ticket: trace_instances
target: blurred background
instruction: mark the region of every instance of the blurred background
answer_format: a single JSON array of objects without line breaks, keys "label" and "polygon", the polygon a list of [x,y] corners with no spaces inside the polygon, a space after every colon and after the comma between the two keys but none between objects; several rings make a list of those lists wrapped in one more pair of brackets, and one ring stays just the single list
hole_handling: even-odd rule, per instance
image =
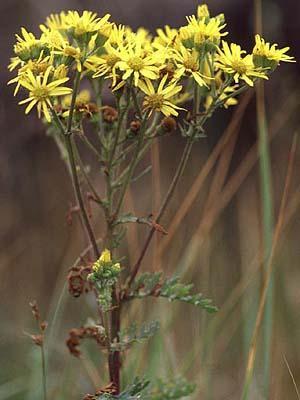
[{"label": "blurred background", "polygon": [[[40,353],[25,334],[35,329],[28,303],[36,298],[43,316],[49,321],[49,385],[53,399],[81,399],[85,393],[94,393],[94,384],[99,382],[98,388],[106,384],[102,374],[104,359],[99,358],[93,343],[84,347],[84,360],[75,359],[69,354],[65,344],[69,329],[83,325],[88,315],[94,316],[93,301],[88,297],[83,301],[72,298],[66,289],[65,280],[67,272],[85,246],[76,218],[70,227],[65,219],[73,198],[72,188],[66,170],[54,143],[45,133],[34,113],[26,117],[14,98],[12,88],[5,85],[11,77],[6,67],[12,54],[14,35],[23,26],[34,32],[50,13],[71,9],[97,11],[100,15],[109,12],[112,20],[135,27],[143,26],[152,31],[166,24],[176,27],[184,23],[186,15],[192,15],[198,2],[190,0],[43,0],[1,0],[0,5],[1,54],[0,141],[0,289],[1,293],[0,314],[0,399],[40,399]],[[194,399],[240,399],[248,348],[261,281],[262,223],[261,194],[256,150],[257,130],[255,94],[250,92],[236,108],[218,112],[213,121],[208,124],[205,138],[196,144],[191,159],[164,221],[169,237],[156,237],[143,266],[149,269],[162,269],[168,274],[179,273],[221,308],[218,314],[210,316],[191,307],[158,302],[154,310],[139,303],[125,312],[129,322],[133,314],[141,319],[158,318],[162,324],[162,331],[147,346],[137,345],[136,350],[124,362],[124,380],[128,381],[135,375],[161,376],[184,375],[198,386]],[[271,358],[272,381],[270,399],[296,399],[297,395],[291,375],[300,383],[300,267],[300,174],[300,154],[298,145],[284,220],[284,229],[276,247],[274,262],[275,272],[275,300]],[[267,115],[271,146],[274,219],[276,223],[285,182],[291,144],[300,122],[300,93],[299,64],[284,64],[266,85]],[[150,154],[154,163],[153,176],[148,177],[127,196],[127,205],[139,215],[147,215],[157,209],[170,181],[184,142],[178,133],[162,139]],[[267,40],[292,47],[290,53],[300,60],[300,2],[293,0],[263,0],[263,31]],[[225,13],[231,40],[250,50],[253,46],[254,16],[253,0],[206,0],[213,14]],[[129,229],[124,250],[130,264],[136,260],[148,229],[138,226]],[[259,352],[251,398],[258,400],[264,398],[261,391],[262,359]],[[93,210],[93,220],[101,237],[103,222],[97,210]],[[225,134],[228,139],[220,155],[216,150]]]}]

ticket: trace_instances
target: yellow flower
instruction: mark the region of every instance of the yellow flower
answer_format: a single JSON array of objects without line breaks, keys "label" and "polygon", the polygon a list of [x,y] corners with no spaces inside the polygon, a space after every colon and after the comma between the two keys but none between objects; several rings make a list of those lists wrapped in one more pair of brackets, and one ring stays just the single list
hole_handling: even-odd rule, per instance
[{"label": "yellow flower", "polygon": [[41,37],[42,39],[47,45],[50,49],[60,48],[69,43],[68,41],[59,30],[57,30],[45,28],[43,32]]},{"label": "yellow flower", "polygon": [[12,71],[16,68],[21,64],[22,66],[22,60],[18,57],[12,57],[10,60],[10,62],[8,66],[8,70],[11,72]]},{"label": "yellow flower", "polygon": [[19,59],[26,62],[31,59],[38,59],[40,56],[42,51],[46,51],[46,46],[41,40],[36,38],[33,33],[28,32],[25,28],[21,28],[21,36],[16,33],[17,42],[14,46],[14,50],[15,54],[19,57]]},{"label": "yellow flower", "polygon": [[28,70],[31,70],[34,74],[35,75],[43,75],[49,67],[50,66],[51,66],[49,59],[49,57],[45,57],[47,58],[42,58],[39,60],[34,60],[36,61],[29,60],[27,64],[23,65],[25,66],[21,68],[20,67],[19,72],[21,75]]},{"label": "yellow flower", "polygon": [[181,28],[179,31],[183,41],[184,40],[192,39],[196,45],[201,45],[207,42],[211,43],[215,45],[219,45],[221,37],[225,36],[229,33],[225,32],[222,32],[226,25],[221,18],[216,17],[208,19],[204,17],[204,18],[197,19],[196,16],[192,16],[187,18],[189,24],[185,27]]},{"label": "yellow flower", "polygon": [[53,67],[49,67],[46,71],[43,77],[39,76],[34,76],[31,70],[27,70],[20,80],[20,84],[29,91],[29,97],[18,104],[25,104],[29,103],[24,113],[28,114],[34,106],[37,106],[38,116],[41,117],[42,111],[47,121],[50,122],[51,118],[49,111],[52,108],[51,97],[63,96],[71,93],[72,89],[61,85],[66,82],[70,78],[65,78],[53,81],[49,83],[48,82],[49,77]]},{"label": "yellow flower", "polygon": [[127,26],[125,28],[125,39],[123,43],[124,45],[131,44],[131,45],[135,43],[135,42],[139,42],[144,50],[148,52],[149,50],[152,51],[152,36],[148,30],[142,27],[138,28],[136,32],[131,29],[131,27]]},{"label": "yellow flower", "polygon": [[22,77],[26,72],[26,71],[30,70],[32,71],[34,75],[43,75],[51,64],[49,56],[45,57],[43,57],[43,52],[41,52],[39,59],[35,60],[30,60],[26,63],[21,61],[21,65],[18,70],[18,76],[10,80],[8,83],[9,84],[17,83],[17,85],[14,92],[14,95],[16,95],[21,85],[19,81],[23,78]]},{"label": "yellow flower", "polygon": [[286,62],[295,62],[295,58],[285,54],[291,48],[287,47],[280,49],[277,48],[278,45],[276,44],[271,45],[271,44],[267,42],[257,34],[255,37],[255,42],[256,42],[255,46],[253,50],[254,62],[261,66],[265,66],[271,68],[277,67],[281,61]]},{"label": "yellow flower", "polygon": [[21,28],[21,36],[17,34],[16,33],[17,42],[14,46],[14,50],[16,54],[22,53],[21,52],[25,49],[26,49],[30,48],[40,42],[34,35],[33,33],[29,32],[24,28]]},{"label": "yellow flower", "polygon": [[112,258],[111,260],[111,254],[110,250],[106,249],[101,253],[100,260],[102,262],[107,262],[105,263],[111,262]]},{"label": "yellow flower", "polygon": [[103,250],[99,258],[93,265],[93,271],[97,273],[99,273],[104,264],[106,264],[111,263],[112,259],[111,258],[111,253],[108,249],[104,249],[106,250]]},{"label": "yellow flower", "polygon": [[[77,94],[75,104],[76,106],[80,106],[80,105],[89,103],[91,99],[91,95],[89,91],[90,90],[82,90]],[[70,108],[72,99],[72,95],[66,95],[62,100],[62,104],[63,108]]]},{"label": "yellow flower", "polygon": [[93,78],[97,78],[97,77],[106,75],[108,77],[113,77],[113,86],[115,86],[118,75],[116,72],[117,64],[121,59],[116,54],[116,53],[110,44],[108,44],[105,46],[107,53],[100,56],[93,56],[89,57],[85,63],[85,67],[93,71],[94,73]]},{"label": "yellow flower", "polygon": [[167,25],[163,29],[159,28],[156,32],[157,32],[157,36],[154,38],[153,45],[156,48],[166,47],[171,45],[171,46],[175,44],[175,41],[178,35],[178,30]]},{"label": "yellow flower", "polygon": [[200,71],[199,58],[199,54],[196,50],[192,50],[188,49],[183,46],[181,46],[180,50],[174,52],[174,58],[177,69],[176,70],[174,76],[175,79],[179,79],[185,75],[190,76],[197,82],[199,86],[208,86],[203,78],[210,79],[209,77],[203,75]]},{"label": "yellow flower", "polygon": [[162,112],[166,116],[172,115],[177,116],[178,114],[177,110],[184,110],[177,106],[169,100],[182,90],[182,86],[177,85],[176,82],[171,83],[166,85],[168,75],[165,75],[158,86],[157,91],[154,87],[152,83],[149,79],[146,79],[145,82],[141,81],[139,83],[139,88],[146,94],[143,105],[144,110],[150,110],[150,116],[153,111]]},{"label": "yellow flower", "polygon": [[[220,93],[218,99],[222,101],[226,100],[225,101],[223,105],[225,109],[228,109],[228,107],[238,104],[238,100],[234,97],[227,97],[230,95],[236,90],[238,86],[236,85],[232,86],[229,86],[224,89],[223,89],[221,95]],[[213,97],[210,95],[209,94],[206,98],[204,106],[207,112],[213,101]]]},{"label": "yellow flower", "polygon": [[154,54],[146,55],[141,42],[142,41],[136,40],[134,44],[130,43],[127,47],[122,46],[117,49],[111,49],[112,53],[121,60],[116,63],[116,68],[123,72],[122,80],[125,81],[131,77],[133,77],[133,82],[135,86],[138,86],[139,81],[141,78],[156,79],[158,76],[158,68],[156,65],[158,61],[154,56]]},{"label": "yellow flower", "polygon": [[199,19],[205,17],[210,17],[210,14],[207,4],[203,4],[203,5],[198,6],[197,11],[197,15]]},{"label": "yellow flower", "polygon": [[83,35],[87,33],[95,33],[99,31],[105,31],[107,27],[112,25],[108,21],[111,15],[107,14],[102,18],[99,18],[96,13],[89,11],[83,11],[82,16],[76,11],[69,11],[65,18],[65,21],[68,28],[73,28],[75,36],[79,36]]},{"label": "yellow flower", "polygon": [[[142,27],[140,27],[134,34],[132,31],[133,36],[133,40],[137,40],[136,39],[142,43],[144,47],[148,44],[151,43],[152,37],[149,31],[146,29]],[[129,37],[130,39],[130,34]]]},{"label": "yellow flower", "polygon": [[68,67],[64,64],[59,64],[55,69],[53,73],[53,78],[54,80],[66,78],[68,73]]},{"label": "yellow flower", "polygon": [[77,69],[80,73],[82,70],[82,55],[80,49],[72,46],[67,42],[63,42],[51,53],[54,54],[61,55],[65,57],[64,63],[68,63],[68,59],[74,60],[76,64],[77,68]]},{"label": "yellow flower", "polygon": [[106,249],[104,250],[103,250],[98,260],[94,263],[92,268],[94,273],[98,274],[97,279],[101,278],[105,281],[105,285],[108,285],[110,280],[113,284],[115,279],[119,274],[121,269],[121,267],[120,263],[115,263],[112,259],[110,250]]},{"label": "yellow flower", "polygon": [[223,50],[219,49],[216,56],[216,60],[215,65],[223,71],[228,74],[233,76],[234,82],[237,83],[241,80],[245,81],[249,86],[253,86],[256,78],[268,79],[265,73],[261,71],[261,68],[257,68],[254,64],[252,55],[247,55],[243,56],[246,52],[238,45],[233,43],[229,46],[227,42],[223,41]]},{"label": "yellow flower", "polygon": [[44,32],[48,28],[51,30],[63,30],[67,29],[66,15],[65,12],[62,11],[61,13],[57,14],[52,14],[48,17],[47,17],[44,26],[42,23],[40,26],[41,31]]},{"label": "yellow flower", "polygon": [[120,44],[124,44],[125,33],[126,27],[123,25],[119,25],[113,24],[112,27],[108,40],[107,44],[114,46],[119,46]]}]

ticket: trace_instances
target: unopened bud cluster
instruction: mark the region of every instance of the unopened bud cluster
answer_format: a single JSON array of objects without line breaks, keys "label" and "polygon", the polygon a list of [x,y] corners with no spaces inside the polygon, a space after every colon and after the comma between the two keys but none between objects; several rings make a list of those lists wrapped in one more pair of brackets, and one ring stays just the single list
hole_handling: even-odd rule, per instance
[{"label": "unopened bud cluster", "polygon": [[120,263],[113,261],[109,250],[105,249],[102,253],[99,259],[93,264],[92,271],[88,278],[94,283],[98,291],[98,299],[99,303],[104,311],[110,310],[111,305],[112,295],[112,287],[114,286],[118,279],[121,269]]}]

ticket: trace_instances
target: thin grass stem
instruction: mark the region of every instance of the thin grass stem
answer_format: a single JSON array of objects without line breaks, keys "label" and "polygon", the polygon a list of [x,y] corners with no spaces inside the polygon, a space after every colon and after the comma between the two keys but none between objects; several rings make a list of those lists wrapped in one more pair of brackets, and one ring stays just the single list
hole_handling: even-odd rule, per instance
[{"label": "thin grass stem", "polygon": [[263,286],[256,320],[248,355],[245,379],[243,389],[242,400],[247,400],[249,395],[249,390],[252,380],[258,344],[259,332],[264,323],[264,315],[267,311],[268,297],[268,289],[273,276],[273,264],[275,253],[284,224],[284,218],[286,210],[288,196],[291,184],[292,173],[294,166],[297,142],[297,134],[295,134],[291,148],[286,176],[285,184],[282,197],[277,223],[274,231],[274,235],[271,246],[269,257],[268,256],[265,272],[265,278]]}]

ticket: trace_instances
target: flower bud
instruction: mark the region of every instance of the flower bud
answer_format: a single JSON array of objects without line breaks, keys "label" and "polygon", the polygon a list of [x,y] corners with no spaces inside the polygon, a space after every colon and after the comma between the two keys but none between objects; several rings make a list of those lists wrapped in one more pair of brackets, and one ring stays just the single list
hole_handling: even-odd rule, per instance
[{"label": "flower bud", "polygon": [[116,109],[110,106],[105,106],[102,108],[103,112],[103,117],[104,121],[109,122],[107,123],[112,123],[117,120],[118,116],[118,113]]},{"label": "flower bud", "polygon": [[135,120],[131,122],[130,125],[130,130],[131,132],[136,134],[136,132],[137,134],[141,126],[141,122],[137,120]]},{"label": "flower bud", "polygon": [[169,133],[176,130],[177,126],[177,124],[176,120],[172,117],[166,117],[162,120],[161,124],[165,132]]}]

